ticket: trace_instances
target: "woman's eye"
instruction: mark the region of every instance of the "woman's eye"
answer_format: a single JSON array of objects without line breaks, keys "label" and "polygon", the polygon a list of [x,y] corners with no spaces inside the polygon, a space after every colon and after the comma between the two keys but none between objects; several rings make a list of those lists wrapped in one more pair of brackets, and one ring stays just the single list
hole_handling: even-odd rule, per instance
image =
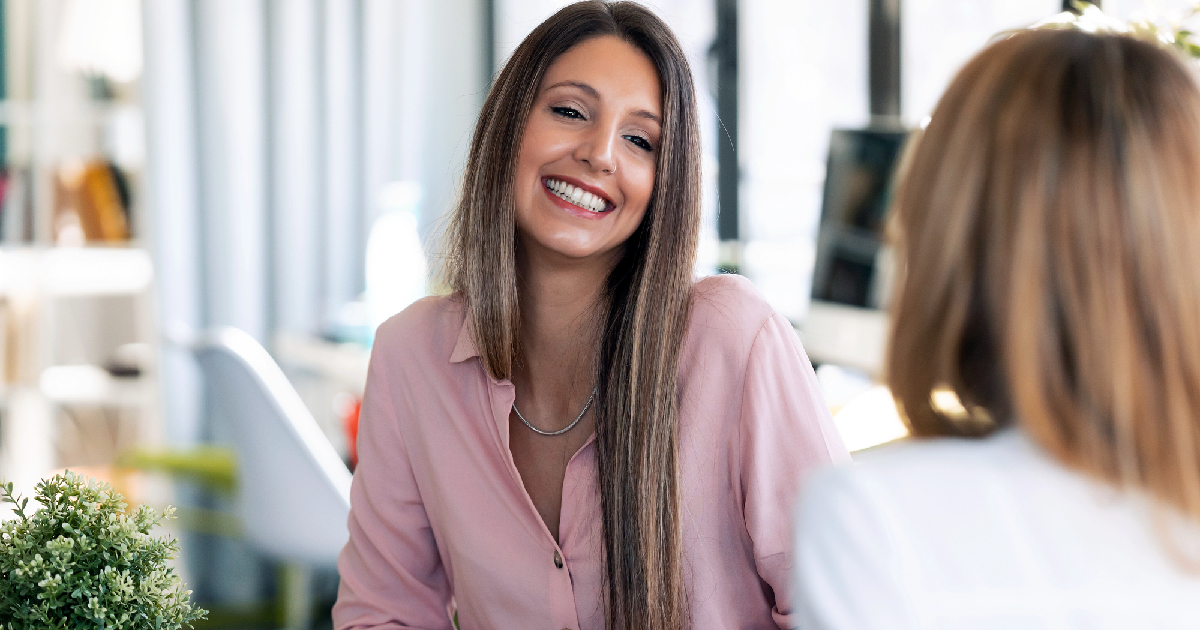
[{"label": "woman's eye", "polygon": [[551,107],[552,112],[565,118],[583,120],[584,116],[577,110],[571,107],[563,106]]},{"label": "woman's eye", "polygon": [[636,146],[646,151],[652,151],[653,147],[648,140],[642,137],[633,135],[625,135],[624,138]]}]

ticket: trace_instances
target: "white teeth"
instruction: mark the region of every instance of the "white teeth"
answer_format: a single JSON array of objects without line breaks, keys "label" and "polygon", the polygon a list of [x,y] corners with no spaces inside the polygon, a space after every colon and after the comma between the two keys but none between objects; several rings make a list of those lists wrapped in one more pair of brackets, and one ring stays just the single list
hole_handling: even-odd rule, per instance
[{"label": "white teeth", "polygon": [[545,186],[559,197],[565,200],[590,211],[598,213],[605,210],[607,203],[603,198],[577,187],[558,180],[548,179]]}]

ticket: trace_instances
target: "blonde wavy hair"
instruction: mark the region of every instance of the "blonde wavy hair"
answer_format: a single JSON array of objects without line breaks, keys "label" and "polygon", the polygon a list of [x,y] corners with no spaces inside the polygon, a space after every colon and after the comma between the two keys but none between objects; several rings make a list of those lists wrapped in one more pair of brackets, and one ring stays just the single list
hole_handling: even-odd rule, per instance
[{"label": "blonde wavy hair", "polygon": [[[887,369],[890,386],[915,435],[980,435],[1014,422],[1061,463],[1118,486],[1140,488],[1200,522],[1200,92],[1191,69],[1176,52],[1129,36],[1064,30],[1019,31],[989,46],[960,71],[935,109],[929,125],[910,150],[898,188],[894,216],[902,281],[896,298]],[[949,387],[969,411],[963,419],[930,402],[933,391]]]}]

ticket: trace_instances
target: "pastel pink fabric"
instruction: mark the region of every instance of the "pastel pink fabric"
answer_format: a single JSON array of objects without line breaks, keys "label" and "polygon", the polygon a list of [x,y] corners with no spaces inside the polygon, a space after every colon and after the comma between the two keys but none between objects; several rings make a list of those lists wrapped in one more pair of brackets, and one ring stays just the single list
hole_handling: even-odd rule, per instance
[{"label": "pastel pink fabric", "polygon": [[[569,461],[564,482],[559,544],[555,543],[525,491],[508,446],[510,411],[515,395],[512,383],[490,379],[480,362],[462,302],[453,296],[421,300],[380,326],[372,355],[358,438],[359,461],[351,491],[350,539],[339,560],[341,583],[333,618],[337,630],[400,628],[449,629],[455,609],[462,629],[603,630],[602,553],[594,441],[590,439]],[[793,566],[791,513],[799,485],[810,469],[850,459],[818,390],[813,370],[791,325],[767,305],[743,277],[717,275],[697,282],[680,365],[680,420],[681,520],[690,611],[696,630],[794,627],[788,577]]]}]

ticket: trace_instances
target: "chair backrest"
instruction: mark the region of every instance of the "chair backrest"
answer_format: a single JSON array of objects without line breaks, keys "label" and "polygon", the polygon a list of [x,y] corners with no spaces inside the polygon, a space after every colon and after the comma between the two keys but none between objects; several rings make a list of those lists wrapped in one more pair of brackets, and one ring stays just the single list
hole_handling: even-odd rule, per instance
[{"label": "chair backrest", "polygon": [[239,470],[239,507],[246,537],[252,544],[267,555],[319,565],[332,565],[348,538],[347,522],[351,475],[285,375],[263,347],[246,332],[229,327],[211,330],[198,339],[192,349],[203,371],[209,392],[230,421]]}]

